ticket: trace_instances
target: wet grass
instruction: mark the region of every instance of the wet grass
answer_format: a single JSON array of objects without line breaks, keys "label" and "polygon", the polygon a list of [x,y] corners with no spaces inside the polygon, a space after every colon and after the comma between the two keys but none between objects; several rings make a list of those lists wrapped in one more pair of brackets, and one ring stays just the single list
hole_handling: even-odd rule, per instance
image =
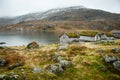
[{"label": "wet grass", "polygon": [[[107,63],[105,63],[103,58],[106,54],[113,55],[119,57],[119,54],[118,54],[111,52],[111,49],[115,47],[120,47],[117,45],[107,45],[93,44],[89,44],[92,46],[90,46],[87,44],[82,45],[78,44],[79,45],[74,44],[70,44],[67,50],[58,51],[58,44],[51,44],[53,45],[48,45],[42,46],[38,49],[31,49],[33,50],[26,49],[26,47],[25,46],[17,47],[11,47],[14,49],[0,49],[0,58],[4,58],[9,61],[6,67],[0,67],[0,73],[3,74],[3,73],[8,74],[13,71],[14,72],[17,74],[22,76],[23,78],[21,71],[19,70],[24,69],[25,75],[26,75],[28,80],[97,80],[120,80],[120,76],[119,72],[116,72],[116,70],[114,70],[112,65]],[[63,58],[72,61],[73,65],[65,70],[65,71],[57,75],[45,72],[37,73],[36,74],[32,73],[32,69],[35,67],[39,67],[45,69],[51,64],[57,63],[51,60],[51,56],[55,54],[55,52],[59,53]],[[12,70],[8,70],[7,66],[13,63],[19,62],[18,61],[22,62],[23,60],[24,64],[25,65],[16,68]],[[104,71],[101,70],[101,66],[105,66],[106,70]],[[101,52],[97,51],[99,50],[104,50]]]}]

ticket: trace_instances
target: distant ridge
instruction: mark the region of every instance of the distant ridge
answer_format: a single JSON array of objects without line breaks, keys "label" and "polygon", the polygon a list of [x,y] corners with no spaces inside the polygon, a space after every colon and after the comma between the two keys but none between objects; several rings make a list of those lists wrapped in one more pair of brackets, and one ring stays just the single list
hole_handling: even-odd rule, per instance
[{"label": "distant ridge", "polygon": [[115,29],[120,30],[120,14],[117,14],[108,12],[101,10],[92,9],[81,6],[71,6],[73,7],[59,8],[55,9],[51,9],[47,11],[43,12],[32,13],[20,16],[19,16],[12,18],[0,18],[0,26],[1,26],[0,30],[32,30],[44,30],[48,29],[52,30],[56,30],[60,29],[61,30],[66,29],[64,30],[73,29],[77,29],[75,30],[82,29],[88,29],[97,30],[110,31]]}]

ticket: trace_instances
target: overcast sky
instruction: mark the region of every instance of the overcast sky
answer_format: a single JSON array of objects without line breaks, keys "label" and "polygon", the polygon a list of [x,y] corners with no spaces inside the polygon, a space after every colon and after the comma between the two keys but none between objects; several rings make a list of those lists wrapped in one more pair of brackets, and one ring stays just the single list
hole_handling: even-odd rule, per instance
[{"label": "overcast sky", "polygon": [[87,7],[87,8],[100,9],[111,12],[116,13],[120,13],[120,0],[0,0],[0,17],[9,16],[16,16],[25,14],[35,12],[45,11],[49,9],[55,8],[59,8],[73,6],[82,6],[80,5]]}]

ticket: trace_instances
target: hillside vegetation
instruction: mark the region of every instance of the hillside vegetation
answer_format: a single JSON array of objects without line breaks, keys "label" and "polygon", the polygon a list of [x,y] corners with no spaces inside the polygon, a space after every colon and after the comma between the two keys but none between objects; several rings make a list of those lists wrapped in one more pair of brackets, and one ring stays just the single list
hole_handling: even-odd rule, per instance
[{"label": "hillside vegetation", "polygon": [[22,22],[17,24],[4,27],[1,27],[0,30],[16,31],[41,31],[45,30],[50,31],[68,31],[72,30],[73,31],[77,31],[82,29],[87,30],[95,30],[106,31],[110,31],[116,29],[118,29],[119,31],[120,27],[120,22],[118,21],[48,21],[34,20],[35,21],[30,21]]},{"label": "hillside vegetation", "polygon": [[[58,52],[58,48],[59,44],[54,44],[42,46],[36,49],[27,49],[26,46],[15,46],[7,48],[7,47],[3,49],[0,49],[0,58],[5,58],[3,59],[7,60],[7,65],[4,67],[0,67],[0,75],[4,74],[10,76],[11,73],[18,76],[17,80],[21,80],[25,79],[30,80],[97,80],[95,79],[102,80],[120,80],[120,76],[119,71],[113,68],[112,63],[106,63],[104,59],[105,55],[109,55],[113,56],[120,57],[120,52],[116,53],[110,51],[114,48],[119,48],[120,44],[120,40],[118,40],[114,42],[116,43],[96,44],[91,43],[79,44],[70,44],[67,50],[59,50]],[[49,69],[48,67],[53,64],[58,64],[55,57],[55,56],[60,55],[63,59],[68,60],[72,62],[72,65],[65,69],[64,71],[57,74],[51,73],[46,71]],[[22,63],[22,65],[18,67],[12,69],[8,69],[8,66],[16,64],[17,63]],[[43,70],[44,71],[39,70],[41,71],[38,70],[38,72],[34,72],[36,68],[39,68]]]}]

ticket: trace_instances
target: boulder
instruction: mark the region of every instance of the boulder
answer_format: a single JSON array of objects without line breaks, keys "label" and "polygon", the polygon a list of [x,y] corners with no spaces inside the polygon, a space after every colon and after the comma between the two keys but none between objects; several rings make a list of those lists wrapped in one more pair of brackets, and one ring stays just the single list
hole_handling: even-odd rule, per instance
[{"label": "boulder", "polygon": [[39,48],[39,44],[36,42],[34,41],[32,42],[27,45],[27,49],[38,49]]},{"label": "boulder", "polygon": [[34,68],[33,71],[33,73],[37,73],[45,71],[41,68]]},{"label": "boulder", "polygon": [[60,45],[58,50],[67,50],[68,48],[68,44],[64,45]]},{"label": "boulder", "polygon": [[63,72],[63,70],[61,66],[59,65],[61,64],[53,64],[48,67],[48,71],[52,73],[57,74],[61,72]]},{"label": "boulder", "polygon": [[64,60],[60,60],[60,62],[59,62],[62,68],[65,69],[73,64],[72,63],[71,61]]},{"label": "boulder", "polygon": [[2,67],[6,66],[7,62],[5,59],[1,59],[0,57],[0,66]]},{"label": "boulder", "polygon": [[64,59],[62,58],[64,57],[59,56],[57,58],[58,63],[59,62]]},{"label": "boulder", "polygon": [[8,66],[8,69],[12,70],[13,69],[17,67],[22,66],[22,64],[18,63],[16,63],[16,64]]},{"label": "boulder", "polygon": [[113,48],[111,51],[115,53],[119,53],[120,51],[120,49],[118,48]]},{"label": "boulder", "polygon": [[19,75],[17,75],[13,72],[10,72],[9,75],[8,75],[6,80],[19,80]]},{"label": "boulder", "polygon": [[9,65],[8,68],[10,70],[14,69],[15,67],[16,69],[16,65]]},{"label": "boulder", "polygon": [[51,59],[53,60],[51,61],[57,62],[59,60],[57,60],[60,55],[58,53],[54,53],[56,54],[52,55]]},{"label": "boulder", "polygon": [[56,54],[52,56],[52,61],[56,62],[60,62],[60,60],[63,60],[63,56],[62,58],[59,54]]},{"label": "boulder", "polygon": [[6,75],[4,74],[0,74],[0,80],[6,80]]},{"label": "boulder", "polygon": [[113,62],[113,64],[114,68],[120,71],[120,61],[117,61]]},{"label": "boulder", "polygon": [[107,55],[103,58],[105,58],[105,62],[109,63],[112,62],[116,61],[118,59],[114,56],[111,56]]},{"label": "boulder", "polygon": [[100,70],[104,72],[108,70],[106,68],[105,66],[100,66]]}]

